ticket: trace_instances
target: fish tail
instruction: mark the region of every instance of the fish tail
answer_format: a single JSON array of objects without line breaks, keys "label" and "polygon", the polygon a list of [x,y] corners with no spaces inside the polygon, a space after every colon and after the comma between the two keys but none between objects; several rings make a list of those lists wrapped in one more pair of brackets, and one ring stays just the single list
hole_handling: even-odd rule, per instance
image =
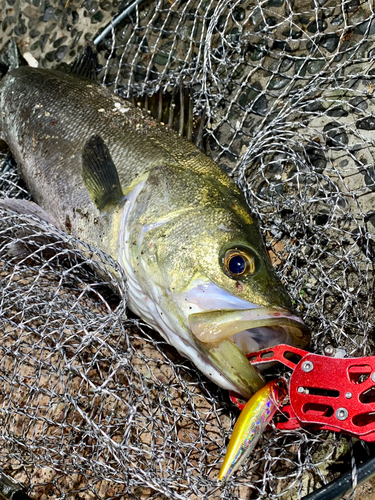
[{"label": "fish tail", "polygon": [[24,60],[20,52],[14,39],[11,39],[9,42],[7,47],[1,56],[0,63],[0,79],[4,77],[7,72],[13,69],[15,69],[22,65],[27,64]]},{"label": "fish tail", "polygon": [[[8,44],[3,50],[0,57],[0,82],[7,73],[11,70],[19,67],[22,63],[22,57],[19,51],[16,43],[14,39],[11,39]],[[3,139],[2,135],[1,124],[0,127],[0,139]]]}]

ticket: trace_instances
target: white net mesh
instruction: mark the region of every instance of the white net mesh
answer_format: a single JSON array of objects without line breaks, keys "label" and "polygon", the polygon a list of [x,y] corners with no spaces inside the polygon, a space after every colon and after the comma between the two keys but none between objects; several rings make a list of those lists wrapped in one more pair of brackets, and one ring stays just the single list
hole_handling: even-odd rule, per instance
[{"label": "white net mesh", "polygon": [[[375,16],[371,2],[308,0],[227,1],[170,1],[142,2],[99,46],[100,78],[122,96],[131,97],[185,88],[193,97],[195,117],[205,116],[204,145],[209,155],[237,180],[259,218],[276,271],[283,277],[301,315],[313,331],[312,349],[320,354],[327,343],[345,349],[349,356],[372,355],[374,326],[373,275],[375,222],[374,115]],[[14,477],[24,482],[34,498],[300,498],[340,472],[350,465],[347,439],[333,434],[302,431],[287,432],[269,431],[243,470],[224,486],[215,481],[238,412],[229,404],[227,395],[199,374],[195,368],[136,318],[126,316],[126,285],[117,279],[121,271],[109,257],[37,220],[2,212],[0,227],[0,382],[0,465]],[[63,1],[3,1],[1,44],[14,36],[23,53],[31,52],[42,67],[53,67],[57,62],[70,62],[85,43],[128,3],[107,0]],[[1,154],[0,196],[29,198],[5,147]],[[32,255],[24,259],[11,256],[27,244]],[[186,96],[182,107],[188,117],[190,102]]]}]

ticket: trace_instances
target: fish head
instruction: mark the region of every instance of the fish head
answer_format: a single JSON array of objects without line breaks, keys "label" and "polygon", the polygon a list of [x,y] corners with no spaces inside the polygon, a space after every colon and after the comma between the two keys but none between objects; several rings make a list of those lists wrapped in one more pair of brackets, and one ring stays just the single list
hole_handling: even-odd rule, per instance
[{"label": "fish head", "polygon": [[291,300],[284,286],[276,274],[264,245],[257,222],[250,212],[245,201],[239,194],[231,193],[227,201],[198,206],[197,210],[187,210],[171,215],[168,220],[143,227],[138,242],[137,264],[150,295],[159,312],[157,329],[181,352],[191,359],[199,369],[220,386],[248,397],[262,387],[264,382],[261,376],[249,363],[246,354],[282,343],[303,347],[308,343],[309,337],[304,323],[292,309]]}]

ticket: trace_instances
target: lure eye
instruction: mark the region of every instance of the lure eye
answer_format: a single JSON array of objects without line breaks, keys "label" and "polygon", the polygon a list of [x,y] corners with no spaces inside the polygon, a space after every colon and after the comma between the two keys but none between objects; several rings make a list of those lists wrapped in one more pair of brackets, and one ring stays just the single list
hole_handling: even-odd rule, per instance
[{"label": "lure eye", "polygon": [[256,269],[254,257],[245,252],[237,249],[228,250],[225,254],[223,262],[225,271],[233,278],[243,277],[250,274],[254,274]]}]

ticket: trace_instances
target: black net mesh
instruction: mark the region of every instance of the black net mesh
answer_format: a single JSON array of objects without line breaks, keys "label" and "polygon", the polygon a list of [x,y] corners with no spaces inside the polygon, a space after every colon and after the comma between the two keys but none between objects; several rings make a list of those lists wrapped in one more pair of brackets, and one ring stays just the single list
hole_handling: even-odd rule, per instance
[{"label": "black net mesh", "polygon": [[[313,331],[312,349],[320,354],[327,343],[344,350],[348,356],[360,356],[373,354],[374,309],[373,290],[375,199],[374,142],[375,16],[371,2],[316,0],[219,1],[168,0],[138,3],[98,46],[101,80],[116,92],[154,110],[156,101],[160,120],[167,121],[170,108],[187,120],[193,112],[197,128],[204,123],[202,146],[242,188],[259,220],[277,273],[283,278],[299,312]],[[26,483],[33,498],[267,498],[300,499],[351,466],[348,439],[332,433],[268,431],[244,468],[224,486],[215,481],[237,413],[225,393],[201,376],[194,367],[138,319],[126,312],[126,285],[121,279],[121,270],[108,256],[32,217],[22,217],[2,211],[0,227],[0,386],[0,465],[15,478]],[[129,1],[2,0],[0,42],[2,46],[13,36],[27,60],[44,68],[71,62],[87,41],[92,40]],[[4,144],[1,151],[0,195],[30,199]]]}]

